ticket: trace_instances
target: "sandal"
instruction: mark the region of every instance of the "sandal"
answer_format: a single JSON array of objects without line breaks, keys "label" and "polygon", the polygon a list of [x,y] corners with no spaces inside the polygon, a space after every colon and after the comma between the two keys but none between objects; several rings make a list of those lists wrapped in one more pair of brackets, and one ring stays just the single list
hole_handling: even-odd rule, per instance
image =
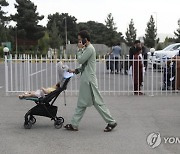
[{"label": "sandal", "polygon": [[66,129],[72,131],[78,131],[78,129],[73,127],[71,124],[67,124],[67,125],[63,127]]},{"label": "sandal", "polygon": [[115,124],[108,124],[104,130],[104,132],[109,132],[113,130],[117,125],[117,123],[113,123]]}]

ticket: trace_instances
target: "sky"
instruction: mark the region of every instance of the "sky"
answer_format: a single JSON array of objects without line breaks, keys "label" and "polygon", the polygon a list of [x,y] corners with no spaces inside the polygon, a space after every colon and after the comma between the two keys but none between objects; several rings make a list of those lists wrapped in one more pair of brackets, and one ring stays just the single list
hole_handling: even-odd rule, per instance
[{"label": "sky", "polygon": [[[173,36],[175,31],[178,27],[178,19],[180,19],[180,10],[179,8],[180,4],[180,0],[30,0],[37,6],[37,10],[40,15],[44,15],[46,17],[39,24],[46,25],[47,21],[47,17],[49,14],[53,14],[57,12],[62,13],[67,13],[77,18],[77,22],[85,22],[90,20],[106,24],[105,23],[105,20],[110,12],[114,18],[115,24],[116,22],[117,31],[122,32],[124,36],[131,19],[133,19],[135,27],[137,30],[137,36],[141,36],[145,34],[145,30],[147,26],[147,22],[149,21],[151,14],[157,22],[156,24],[157,26],[157,30],[158,34],[169,34],[169,36]],[[9,13],[7,14],[15,14],[16,10],[14,7],[15,0],[7,0],[10,4],[7,8],[3,9]]]}]

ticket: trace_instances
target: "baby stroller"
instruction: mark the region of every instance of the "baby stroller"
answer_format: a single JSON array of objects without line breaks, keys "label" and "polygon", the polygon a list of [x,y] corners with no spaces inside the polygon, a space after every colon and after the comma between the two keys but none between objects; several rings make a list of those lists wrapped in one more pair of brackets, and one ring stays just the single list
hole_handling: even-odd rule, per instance
[{"label": "baby stroller", "polygon": [[47,117],[52,119],[50,120],[54,120],[54,127],[58,129],[61,128],[64,122],[64,118],[62,117],[57,117],[57,113],[58,107],[53,105],[60,93],[66,90],[68,82],[69,82],[70,78],[66,78],[62,86],[59,87],[59,88],[43,97],[38,98],[36,97],[25,98],[26,100],[30,100],[35,102],[36,104],[36,106],[35,106],[28,111],[25,115],[25,119],[24,126],[25,129],[29,129],[33,126],[32,125],[36,123],[36,117],[35,119],[34,115],[38,116],[42,116]]},{"label": "baby stroller", "polygon": [[53,91],[47,94],[40,97],[26,97],[22,99],[34,101],[36,104],[36,106],[35,106],[28,111],[25,115],[24,127],[25,129],[29,129],[33,126],[32,125],[36,123],[36,118],[33,116],[42,116],[47,117],[52,119],[50,120],[54,120],[54,127],[58,129],[61,128],[64,122],[64,118],[62,117],[57,117],[57,113],[58,107],[53,105],[60,93],[66,90],[67,89],[67,85],[73,75],[69,75],[67,71],[68,70],[68,66],[67,65],[63,65],[62,62],[58,62],[60,63],[57,63],[57,69],[59,77],[60,82],[60,86]]}]

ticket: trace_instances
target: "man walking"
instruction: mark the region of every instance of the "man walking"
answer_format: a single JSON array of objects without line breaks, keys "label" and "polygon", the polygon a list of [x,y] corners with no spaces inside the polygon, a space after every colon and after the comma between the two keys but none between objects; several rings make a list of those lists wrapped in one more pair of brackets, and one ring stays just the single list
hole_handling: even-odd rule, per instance
[{"label": "man walking", "polygon": [[100,114],[107,124],[106,128],[103,130],[106,132],[112,131],[117,125],[116,121],[112,118],[108,109],[105,105],[101,96],[98,90],[97,80],[96,73],[96,53],[94,48],[90,42],[90,36],[88,32],[84,30],[78,33],[78,46],[80,50],[77,55],[77,59],[80,65],[81,63],[82,65],[81,67],[74,70],[69,69],[69,72],[72,72],[76,74],[81,73],[80,86],[79,95],[76,109],[73,117],[72,118],[71,123],[66,125],[65,127],[67,130],[74,131],[78,131],[78,127],[79,123],[83,116],[87,107],[94,105],[94,106]]}]

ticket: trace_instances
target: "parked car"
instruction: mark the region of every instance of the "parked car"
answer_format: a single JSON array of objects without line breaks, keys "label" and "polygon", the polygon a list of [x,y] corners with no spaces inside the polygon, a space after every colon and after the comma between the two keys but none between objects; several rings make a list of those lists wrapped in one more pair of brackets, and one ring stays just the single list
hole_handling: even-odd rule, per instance
[{"label": "parked car", "polygon": [[172,44],[168,46],[162,50],[153,51],[155,52],[153,53],[149,52],[148,55],[148,60],[151,65],[152,63],[153,61],[153,67],[155,68],[159,67],[164,66],[164,65],[166,61],[166,59],[169,59],[173,57],[179,53],[180,47],[180,43],[174,43],[176,44]]}]

